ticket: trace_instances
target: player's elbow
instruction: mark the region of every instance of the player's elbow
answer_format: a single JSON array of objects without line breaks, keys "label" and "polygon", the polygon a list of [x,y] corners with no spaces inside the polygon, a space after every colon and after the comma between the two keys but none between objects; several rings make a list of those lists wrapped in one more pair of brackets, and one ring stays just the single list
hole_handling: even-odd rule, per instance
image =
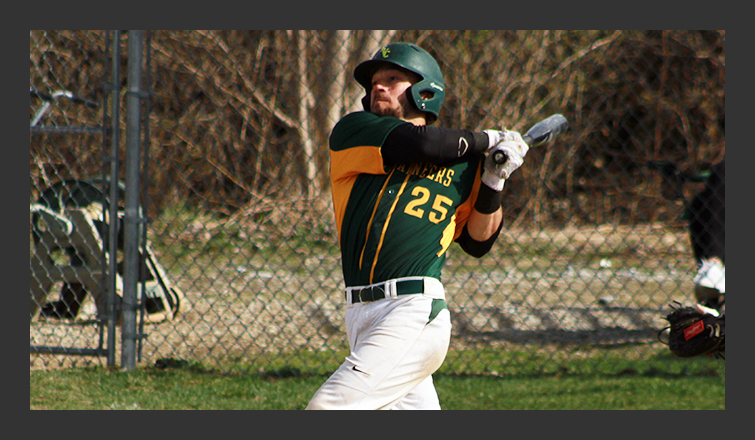
[{"label": "player's elbow", "polygon": [[465,226],[459,238],[456,240],[464,252],[478,259],[489,253],[499,234],[500,229],[489,238],[487,240],[481,241],[476,240],[470,236],[467,228]]},{"label": "player's elbow", "polygon": [[460,247],[468,254],[478,259],[481,258],[488,253],[491,249],[484,249],[481,247],[474,244],[470,245],[460,244]]}]

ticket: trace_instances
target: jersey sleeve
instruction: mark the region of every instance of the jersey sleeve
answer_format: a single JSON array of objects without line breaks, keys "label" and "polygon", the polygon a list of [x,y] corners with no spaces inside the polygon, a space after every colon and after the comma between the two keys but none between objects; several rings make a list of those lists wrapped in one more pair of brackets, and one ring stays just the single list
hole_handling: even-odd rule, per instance
[{"label": "jersey sleeve", "polygon": [[356,112],[346,116],[337,123],[330,136],[331,174],[331,180],[335,182],[350,178],[361,173],[372,174],[386,174],[385,165],[381,150],[382,146],[390,132],[399,125],[408,123],[392,117],[380,117],[368,112]]}]

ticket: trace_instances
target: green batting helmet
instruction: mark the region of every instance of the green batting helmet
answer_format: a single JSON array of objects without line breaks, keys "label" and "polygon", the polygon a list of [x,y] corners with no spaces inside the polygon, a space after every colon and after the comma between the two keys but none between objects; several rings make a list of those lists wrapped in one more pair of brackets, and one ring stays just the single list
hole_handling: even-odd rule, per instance
[{"label": "green batting helmet", "polygon": [[[372,76],[376,68],[383,63],[393,64],[419,75],[422,79],[410,87],[407,92],[411,102],[420,110],[428,113],[428,123],[434,122],[437,118],[445,96],[445,86],[443,76],[439,66],[435,59],[426,51],[415,44],[400,42],[387,45],[378,50],[372,58],[359,64],[354,71],[354,76],[357,81],[366,91],[366,96],[362,100],[365,110],[369,111]],[[422,97],[422,92],[429,92],[431,97],[427,98]]]}]

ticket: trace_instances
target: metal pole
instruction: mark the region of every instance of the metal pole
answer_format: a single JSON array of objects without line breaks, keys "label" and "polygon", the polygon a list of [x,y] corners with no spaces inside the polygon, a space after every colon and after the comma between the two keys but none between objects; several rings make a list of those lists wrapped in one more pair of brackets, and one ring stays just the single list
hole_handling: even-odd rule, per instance
[{"label": "metal pole", "polygon": [[120,30],[115,30],[112,43],[112,83],[109,91],[112,108],[112,127],[109,188],[110,192],[109,203],[109,231],[108,241],[109,256],[108,277],[109,285],[107,290],[108,308],[108,346],[107,366],[115,366],[116,326],[120,312],[119,299],[116,293],[117,286],[118,226],[119,221],[118,216],[118,181],[119,175],[118,162],[119,158],[118,147],[120,140],[119,120],[120,116],[120,102],[118,86],[120,82],[120,51],[121,37]]},{"label": "metal pole", "polygon": [[[147,234],[147,225],[149,221],[147,204],[148,200],[148,190],[149,180],[148,167],[150,142],[149,141],[149,118],[151,110],[151,104],[150,100],[152,83],[150,74],[151,64],[151,31],[146,31],[144,38],[145,58],[144,81],[146,90],[144,96],[144,104],[141,123],[143,127],[143,143],[141,173],[142,181],[140,186],[141,194],[141,211],[144,216],[144,225],[141,229],[141,252],[145,261],[148,255],[147,250],[148,239]],[[144,334],[144,327],[146,306],[142,306],[140,310],[138,330],[140,334]],[[143,305],[146,298],[146,280],[142,280],[141,285],[141,301]],[[143,338],[138,339],[137,354],[137,361],[141,361],[141,357]],[[166,294],[170,293],[166,289]]]},{"label": "metal pole", "polygon": [[126,180],[124,224],[124,271],[122,341],[122,370],[133,370],[136,366],[136,340],[141,336],[137,334],[137,311],[140,305],[138,300],[139,250],[140,200],[141,115],[141,104],[142,92],[141,87],[143,36],[143,30],[128,30],[128,83],[126,96],[127,106],[125,173]]}]

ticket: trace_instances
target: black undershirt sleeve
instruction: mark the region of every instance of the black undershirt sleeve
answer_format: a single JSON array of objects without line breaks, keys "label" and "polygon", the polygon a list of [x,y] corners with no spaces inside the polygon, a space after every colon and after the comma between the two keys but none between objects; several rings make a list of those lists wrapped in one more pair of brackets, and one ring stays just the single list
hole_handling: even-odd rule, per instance
[{"label": "black undershirt sleeve", "polygon": [[442,163],[472,154],[478,154],[484,152],[488,147],[489,142],[487,134],[480,132],[474,132],[466,130],[427,126],[416,126],[410,123],[405,123],[393,129],[387,137],[381,149],[385,164],[415,163],[419,162]]}]

